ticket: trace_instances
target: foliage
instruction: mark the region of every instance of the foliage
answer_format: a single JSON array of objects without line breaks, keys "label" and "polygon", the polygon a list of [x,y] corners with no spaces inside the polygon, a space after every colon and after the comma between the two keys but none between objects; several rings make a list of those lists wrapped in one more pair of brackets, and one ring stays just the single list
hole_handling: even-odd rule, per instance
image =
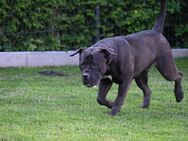
[{"label": "foliage", "polygon": [[[18,51],[25,50],[31,51],[60,50],[75,49],[75,48],[88,46],[96,41],[96,22],[95,9],[97,5],[100,6],[100,26],[101,38],[114,36],[117,35],[124,35],[142,30],[143,29],[150,29],[154,23],[154,22],[159,10],[159,3],[154,0],[138,0],[133,1],[95,0],[92,1],[88,0],[82,0],[70,1],[68,2],[64,0],[14,0],[1,0],[0,3],[0,51]],[[169,0],[167,22],[166,27],[169,28],[169,22],[174,16],[187,19],[184,10],[188,5],[186,0],[179,1],[173,0]],[[173,23],[173,27],[170,27],[173,31],[173,36],[179,39],[180,44],[184,47],[187,47],[187,37],[188,39],[187,24],[188,24],[186,20],[180,23]]]}]

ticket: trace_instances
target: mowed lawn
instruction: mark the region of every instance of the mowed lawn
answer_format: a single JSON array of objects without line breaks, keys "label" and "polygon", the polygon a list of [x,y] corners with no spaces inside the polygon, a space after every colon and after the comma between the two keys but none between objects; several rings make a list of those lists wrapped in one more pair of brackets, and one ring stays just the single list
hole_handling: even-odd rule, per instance
[{"label": "mowed lawn", "polygon": [[[36,68],[0,68],[0,141],[83,141],[188,141],[188,58],[186,59],[180,59],[176,60],[178,68],[184,73],[183,86],[185,94],[185,99],[180,103],[176,103],[173,91],[175,83],[166,81],[158,72],[155,68],[150,68],[149,79],[149,85],[152,91],[152,99],[150,109],[143,109],[139,108],[143,97],[142,92],[136,85],[133,80],[129,93],[121,111],[117,116],[112,117],[108,114],[110,110],[97,104],[96,99],[97,88],[87,88],[81,84],[80,72],[77,66],[54,67]],[[44,70],[51,70],[63,72],[67,75],[65,76],[43,76],[37,72]],[[108,96],[108,99],[114,100],[117,92],[117,86],[115,83]]]}]

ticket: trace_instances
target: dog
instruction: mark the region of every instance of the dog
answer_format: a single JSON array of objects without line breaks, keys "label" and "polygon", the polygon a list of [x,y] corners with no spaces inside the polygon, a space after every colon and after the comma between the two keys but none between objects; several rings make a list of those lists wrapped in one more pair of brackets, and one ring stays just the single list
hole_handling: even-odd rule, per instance
[{"label": "dog", "polygon": [[[143,102],[141,106],[143,108],[148,108],[150,104],[151,95],[151,91],[148,86],[148,71],[151,65],[155,65],[161,74],[166,80],[175,82],[174,91],[175,97],[177,102],[181,102],[183,100],[184,96],[181,83],[182,77],[182,73],[178,71],[173,58],[171,48],[169,43],[165,37],[162,34],[166,14],[167,0],[160,0],[160,9],[159,14],[153,27],[151,30],[146,30],[125,36],[119,36],[108,38],[103,39],[97,42],[91,46],[87,48],[83,49],[81,48],[75,51],[71,56],[73,56],[79,53],[79,66],[82,74],[83,84],[88,87],[92,87],[99,84],[99,88],[97,98],[97,102],[101,105],[103,105],[111,109],[110,115],[114,116],[119,113],[127,95],[130,86],[133,79],[135,80],[137,85],[143,92]],[[113,83],[119,84],[118,93],[116,98],[114,102],[107,100],[106,97]]]}]

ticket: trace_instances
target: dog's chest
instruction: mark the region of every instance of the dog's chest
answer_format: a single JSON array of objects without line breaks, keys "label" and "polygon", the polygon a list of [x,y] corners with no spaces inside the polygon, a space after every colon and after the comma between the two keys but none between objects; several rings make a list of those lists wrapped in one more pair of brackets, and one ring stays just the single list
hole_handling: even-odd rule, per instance
[{"label": "dog's chest", "polygon": [[105,73],[105,78],[109,78],[110,79],[114,82],[118,84],[122,82],[120,74],[116,71],[110,70]]}]

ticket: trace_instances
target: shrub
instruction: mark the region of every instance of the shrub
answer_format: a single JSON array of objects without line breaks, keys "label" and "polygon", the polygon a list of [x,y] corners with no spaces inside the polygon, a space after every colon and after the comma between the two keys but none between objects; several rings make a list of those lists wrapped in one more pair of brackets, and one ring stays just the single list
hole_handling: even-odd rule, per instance
[{"label": "shrub", "polygon": [[[62,0],[27,0],[29,1],[21,0],[14,0],[9,1],[5,0],[1,0],[0,3],[1,7],[0,12],[0,51],[34,51],[57,50],[65,50],[88,46],[96,41],[96,22],[95,9],[97,5],[100,6],[100,38],[109,37],[117,35],[124,35],[145,29],[150,29],[153,25],[159,10],[159,3],[154,0],[141,0],[130,1],[98,0],[88,1],[90,0],[83,1],[79,0],[66,2]],[[181,47],[188,47],[188,30],[185,10],[188,5],[186,0],[179,1],[173,0],[169,0],[167,21],[166,24],[166,29],[171,29],[173,37],[178,39],[174,47],[181,45]],[[174,16],[182,18],[181,21],[170,23]]]}]

